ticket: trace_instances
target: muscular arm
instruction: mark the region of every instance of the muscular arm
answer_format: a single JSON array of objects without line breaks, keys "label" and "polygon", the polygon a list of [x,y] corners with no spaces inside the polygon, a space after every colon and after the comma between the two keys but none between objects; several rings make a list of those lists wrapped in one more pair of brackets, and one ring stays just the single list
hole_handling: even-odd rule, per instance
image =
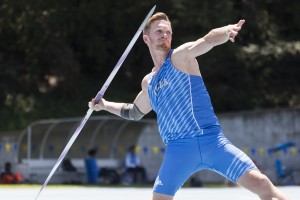
[{"label": "muscular arm", "polygon": [[141,84],[142,88],[141,92],[139,93],[134,101],[134,104],[139,108],[141,112],[145,114],[149,113],[152,109],[150,103],[150,101],[148,95],[148,76],[150,75],[146,75],[143,79]]},{"label": "muscular arm", "polygon": [[212,30],[207,34],[203,37],[193,42],[186,43],[177,48],[177,52],[181,52],[179,53],[183,55],[182,56],[193,58],[194,58],[203,54],[207,52],[213,48],[213,47],[224,43],[228,41],[229,40],[233,42],[236,36],[241,29],[242,25],[244,24],[245,20],[241,20],[236,24],[230,25],[218,28]]},{"label": "muscular arm", "polygon": [[92,99],[89,103],[89,107],[93,109],[95,111],[105,110],[111,113],[121,117],[124,117],[122,111],[127,105],[127,108],[133,107],[133,104],[137,107],[134,109],[136,109],[144,115],[150,112],[151,110],[150,101],[149,103],[147,88],[147,76],[143,79],[142,84],[142,90],[137,96],[132,104],[114,102],[106,101],[106,100],[102,98],[96,105],[95,100],[96,99]]},{"label": "muscular arm", "polygon": [[180,70],[186,73],[193,75],[201,75],[198,63],[196,59],[200,55],[204,54],[210,50],[215,46],[225,43],[229,40],[233,42],[245,21],[246,20],[240,20],[237,24],[225,26],[220,28],[213,29],[207,34],[203,37],[193,42],[189,42],[182,45],[175,49],[171,57],[173,65]]}]

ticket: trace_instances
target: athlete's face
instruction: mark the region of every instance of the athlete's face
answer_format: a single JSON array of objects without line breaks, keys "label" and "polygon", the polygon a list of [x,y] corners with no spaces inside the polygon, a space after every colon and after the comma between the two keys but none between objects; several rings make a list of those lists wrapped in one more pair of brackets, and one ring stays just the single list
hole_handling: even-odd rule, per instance
[{"label": "athlete's face", "polygon": [[149,48],[153,48],[157,50],[169,51],[171,47],[172,34],[172,30],[171,26],[169,22],[164,20],[157,20],[159,21],[155,21],[151,26],[150,31],[149,29],[149,34],[145,35],[144,36],[144,40],[149,47]]}]

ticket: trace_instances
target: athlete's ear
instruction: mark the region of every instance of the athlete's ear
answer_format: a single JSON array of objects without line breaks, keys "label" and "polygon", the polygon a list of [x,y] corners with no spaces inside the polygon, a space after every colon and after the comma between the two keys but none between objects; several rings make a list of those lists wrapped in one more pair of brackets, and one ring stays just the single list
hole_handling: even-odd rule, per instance
[{"label": "athlete's ear", "polygon": [[143,33],[143,38],[144,42],[148,45],[148,44],[150,40],[148,35],[144,34]]}]

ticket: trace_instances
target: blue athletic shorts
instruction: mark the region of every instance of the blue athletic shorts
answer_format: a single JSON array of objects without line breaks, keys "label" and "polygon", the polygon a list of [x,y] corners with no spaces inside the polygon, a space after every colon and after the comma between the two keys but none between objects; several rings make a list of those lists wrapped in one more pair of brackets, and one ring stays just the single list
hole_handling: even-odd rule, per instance
[{"label": "blue athletic shorts", "polygon": [[216,172],[228,179],[236,183],[239,178],[246,172],[253,169],[258,169],[252,161],[246,154],[236,147],[224,136],[222,132],[217,133],[204,134],[199,137],[169,141],[166,150],[164,159],[153,187],[153,192],[174,196],[175,194],[192,174],[200,170],[205,169],[211,170]]}]

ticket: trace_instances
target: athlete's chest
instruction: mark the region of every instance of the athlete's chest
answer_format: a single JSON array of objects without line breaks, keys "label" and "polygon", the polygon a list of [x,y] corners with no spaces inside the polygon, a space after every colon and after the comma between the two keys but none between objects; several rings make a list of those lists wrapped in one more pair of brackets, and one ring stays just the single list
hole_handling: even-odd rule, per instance
[{"label": "athlete's chest", "polygon": [[153,102],[157,101],[161,102],[162,101],[172,101],[173,97],[179,95],[183,95],[185,92],[189,87],[189,83],[187,74],[181,72],[171,66],[169,66],[162,69],[163,70],[155,76],[151,78],[153,79],[150,81],[149,87],[149,91],[148,92],[152,94],[151,97]]}]

